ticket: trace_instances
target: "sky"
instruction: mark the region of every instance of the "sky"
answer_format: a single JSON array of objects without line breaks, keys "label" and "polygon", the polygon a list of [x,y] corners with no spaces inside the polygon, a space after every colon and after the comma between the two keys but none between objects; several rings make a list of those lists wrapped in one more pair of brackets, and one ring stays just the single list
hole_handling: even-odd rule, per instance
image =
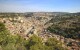
[{"label": "sky", "polygon": [[0,12],[80,12],[80,0],[0,0]]}]

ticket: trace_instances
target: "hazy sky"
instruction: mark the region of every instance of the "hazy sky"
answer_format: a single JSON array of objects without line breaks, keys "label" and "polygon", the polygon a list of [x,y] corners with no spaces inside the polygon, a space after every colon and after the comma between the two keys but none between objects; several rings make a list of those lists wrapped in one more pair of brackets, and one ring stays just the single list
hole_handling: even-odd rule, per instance
[{"label": "hazy sky", "polygon": [[0,0],[0,12],[38,12],[39,10],[39,12],[43,11],[48,12],[46,11],[50,12],[48,11],[53,12],[80,12],[80,0]]}]

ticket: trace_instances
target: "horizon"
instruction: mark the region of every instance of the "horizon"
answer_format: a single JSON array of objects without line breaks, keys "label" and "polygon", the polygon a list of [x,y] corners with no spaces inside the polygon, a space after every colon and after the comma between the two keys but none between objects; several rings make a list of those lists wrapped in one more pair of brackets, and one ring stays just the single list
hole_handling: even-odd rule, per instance
[{"label": "horizon", "polygon": [[43,11],[34,11],[36,12],[32,11],[29,11],[25,12],[0,12],[1,13],[80,13],[80,12],[66,12],[56,11],[52,12],[48,11],[49,12]]},{"label": "horizon", "polygon": [[80,0],[0,0],[0,12],[6,13],[7,12],[11,13],[11,12],[15,13],[19,13],[32,12],[64,12],[75,13],[80,12]]}]

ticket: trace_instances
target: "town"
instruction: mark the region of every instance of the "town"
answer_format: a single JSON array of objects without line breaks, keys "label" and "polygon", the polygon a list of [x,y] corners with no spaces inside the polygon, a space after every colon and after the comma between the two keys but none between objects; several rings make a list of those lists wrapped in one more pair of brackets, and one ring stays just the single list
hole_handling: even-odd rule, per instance
[{"label": "town", "polygon": [[[47,38],[54,38],[62,43],[62,47],[65,48],[67,48],[69,50],[80,50],[80,19],[79,21],[80,17],[80,13],[74,13],[60,12],[27,12],[25,13],[0,13],[0,22],[4,23],[5,27],[8,29],[12,36],[13,35],[18,34],[19,35],[25,39],[27,40],[35,34],[37,36],[41,38],[44,43],[49,39]],[[68,30],[66,34],[66,32],[65,29]],[[71,34],[75,35],[75,37],[71,35]],[[69,29],[72,31],[71,33],[69,30]],[[78,31],[75,31],[76,30]]]}]

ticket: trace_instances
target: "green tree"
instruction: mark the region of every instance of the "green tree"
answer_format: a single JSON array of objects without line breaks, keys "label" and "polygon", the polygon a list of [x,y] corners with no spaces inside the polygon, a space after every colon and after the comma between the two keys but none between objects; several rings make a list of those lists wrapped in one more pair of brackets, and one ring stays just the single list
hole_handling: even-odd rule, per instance
[{"label": "green tree", "polygon": [[51,50],[65,50],[62,46],[61,48],[62,45],[63,44],[54,38],[49,38],[45,44],[47,46],[49,46],[47,47]]},{"label": "green tree", "polygon": [[29,49],[35,49],[36,48],[37,50],[36,46],[41,46],[42,45],[42,41],[41,38],[35,35],[33,35],[27,42],[26,48],[27,47]]}]

